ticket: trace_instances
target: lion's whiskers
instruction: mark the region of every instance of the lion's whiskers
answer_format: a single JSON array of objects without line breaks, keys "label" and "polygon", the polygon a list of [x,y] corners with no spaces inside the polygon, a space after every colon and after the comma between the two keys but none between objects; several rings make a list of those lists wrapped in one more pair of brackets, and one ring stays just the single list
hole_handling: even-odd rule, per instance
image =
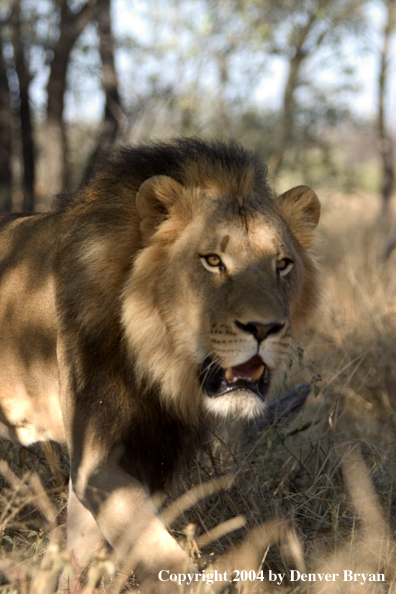
[{"label": "lion's whiskers", "polygon": [[[209,377],[215,366],[219,364],[221,360],[220,357],[216,356],[205,369],[204,375],[201,381],[201,389],[202,389],[206,381]],[[208,356],[212,355],[214,352],[213,350]]]}]

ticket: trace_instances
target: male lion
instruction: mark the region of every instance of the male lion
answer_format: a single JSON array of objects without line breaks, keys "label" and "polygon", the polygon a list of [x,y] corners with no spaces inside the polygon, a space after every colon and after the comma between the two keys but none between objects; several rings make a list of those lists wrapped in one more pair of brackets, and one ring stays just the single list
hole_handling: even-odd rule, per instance
[{"label": "male lion", "polygon": [[134,547],[136,574],[141,581],[163,569],[182,568],[188,557],[167,532],[149,500],[150,494],[163,488],[198,450],[211,419],[254,418],[264,413],[273,383],[288,355],[291,335],[305,324],[317,299],[316,268],[309,254],[321,208],[313,189],[300,185],[275,198],[267,183],[267,170],[257,157],[236,144],[180,139],[172,142],[119,148],[91,181],[70,199],[60,199],[54,213],[4,216],[0,221],[0,435],[25,445],[51,439],[68,445],[71,473],[68,509],[68,546],[82,569],[104,538],[125,557]]}]

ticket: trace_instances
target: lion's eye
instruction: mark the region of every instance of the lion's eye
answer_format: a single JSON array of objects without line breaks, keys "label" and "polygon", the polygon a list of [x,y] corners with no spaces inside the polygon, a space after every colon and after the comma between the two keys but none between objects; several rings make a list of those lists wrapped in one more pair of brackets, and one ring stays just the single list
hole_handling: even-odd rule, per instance
[{"label": "lion's eye", "polygon": [[213,254],[205,257],[206,262],[211,266],[216,267],[220,265],[221,264],[221,260],[217,255]]},{"label": "lion's eye", "polygon": [[224,271],[225,267],[220,257],[216,254],[210,254],[205,256],[201,256],[201,260],[205,267],[210,270],[217,269],[221,270],[219,271]]},{"label": "lion's eye", "polygon": [[289,273],[292,268],[294,263],[293,262],[290,258],[282,258],[276,261],[276,268],[279,273],[283,276]]}]

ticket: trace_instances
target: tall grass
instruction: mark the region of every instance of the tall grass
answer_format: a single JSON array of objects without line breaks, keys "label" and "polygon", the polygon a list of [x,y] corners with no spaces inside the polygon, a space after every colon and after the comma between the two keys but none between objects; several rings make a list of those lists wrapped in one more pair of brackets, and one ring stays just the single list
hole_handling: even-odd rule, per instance
[{"label": "tall grass", "polygon": [[[387,230],[378,220],[380,206],[374,197],[362,194],[346,195],[322,192],[323,212],[318,257],[323,273],[322,305],[311,329],[296,344],[285,382],[285,389],[303,381],[311,382],[314,387],[305,407],[290,426],[270,426],[259,432],[254,428],[235,427],[215,430],[196,463],[168,496],[164,506],[164,516],[175,536],[188,551],[198,567],[208,570],[214,562],[219,570],[263,570],[264,581],[234,583],[232,588],[243,587],[246,591],[341,592],[393,592],[396,587],[396,564],[394,532],[396,528],[395,462],[396,358],[396,252],[385,265],[380,258]],[[0,593],[43,594],[54,591],[57,576],[63,567],[73,576],[73,560],[64,548],[67,457],[59,447],[43,451],[38,447],[25,450],[3,441],[2,454],[0,508],[1,543],[0,564]],[[121,592],[123,587],[137,589],[133,579],[123,586],[127,575],[118,569],[118,560],[101,550],[89,571],[81,594],[106,591]],[[335,581],[291,581],[293,569],[306,574],[340,574]],[[384,574],[386,581],[343,581],[344,569],[359,574]],[[228,473],[234,478],[230,487],[207,491],[203,484]],[[280,586],[268,581],[268,570],[285,576]],[[215,583],[210,589],[219,591],[223,584]]]}]

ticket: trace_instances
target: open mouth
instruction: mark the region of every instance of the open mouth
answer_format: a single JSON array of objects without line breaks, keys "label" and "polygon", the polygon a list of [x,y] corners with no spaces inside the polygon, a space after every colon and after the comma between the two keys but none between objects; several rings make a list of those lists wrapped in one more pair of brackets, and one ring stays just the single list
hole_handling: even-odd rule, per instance
[{"label": "open mouth", "polygon": [[214,363],[210,358],[206,358],[203,363],[200,375],[203,386],[208,396],[214,398],[239,390],[250,391],[254,393],[262,400],[264,400],[269,386],[269,371],[260,357],[256,355],[243,364],[225,369]]}]

